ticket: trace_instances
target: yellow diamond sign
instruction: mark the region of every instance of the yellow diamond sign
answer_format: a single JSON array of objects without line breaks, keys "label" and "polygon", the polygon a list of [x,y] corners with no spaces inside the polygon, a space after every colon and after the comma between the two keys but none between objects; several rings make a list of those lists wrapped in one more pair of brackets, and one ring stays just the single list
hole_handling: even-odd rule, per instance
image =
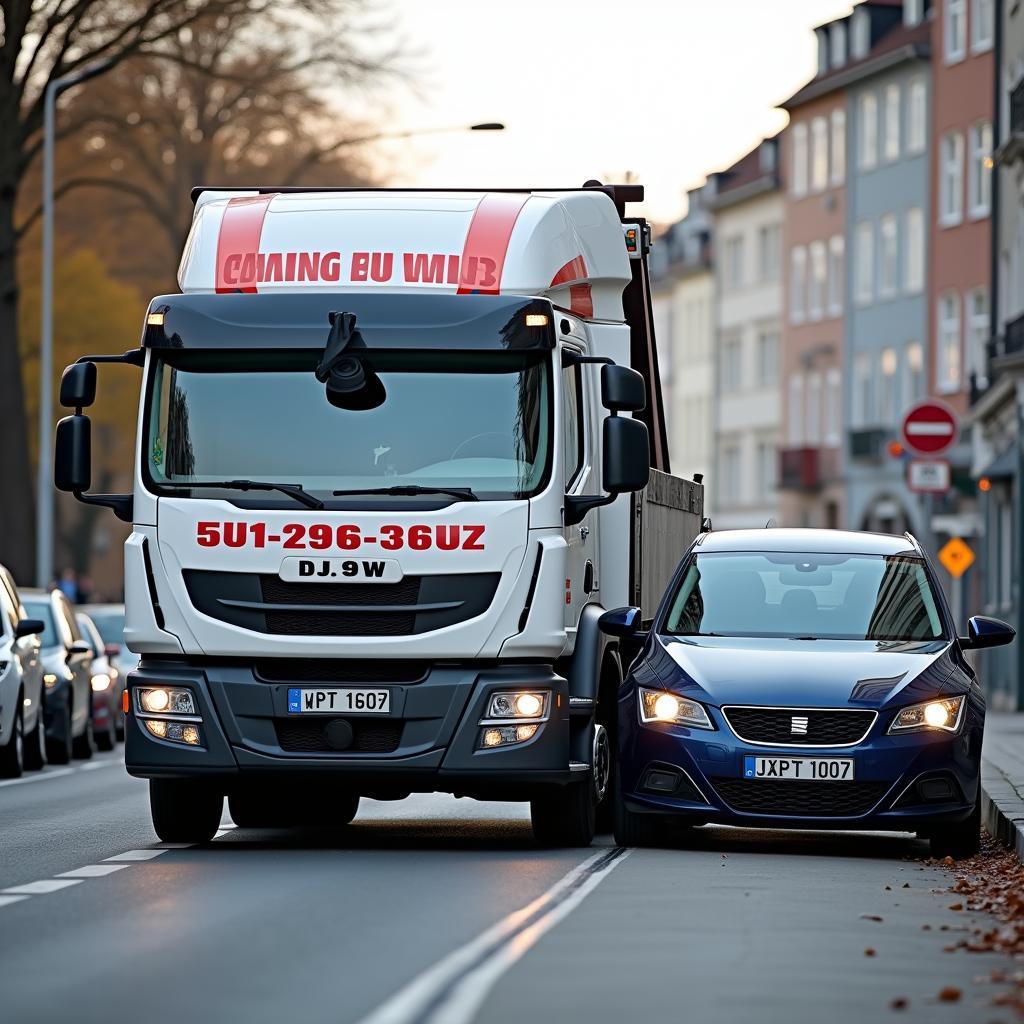
[{"label": "yellow diamond sign", "polygon": [[938,553],[939,560],[953,578],[959,578],[975,562],[975,555],[972,549],[960,537],[954,537],[947,542]]}]

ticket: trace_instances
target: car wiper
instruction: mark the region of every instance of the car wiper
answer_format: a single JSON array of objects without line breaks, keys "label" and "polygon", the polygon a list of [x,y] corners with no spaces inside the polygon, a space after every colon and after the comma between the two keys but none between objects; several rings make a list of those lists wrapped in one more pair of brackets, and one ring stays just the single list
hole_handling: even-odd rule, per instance
[{"label": "car wiper", "polygon": [[247,479],[216,482],[207,481],[179,482],[160,482],[158,486],[180,490],[204,488],[209,489],[229,489],[245,491],[278,491],[288,495],[308,508],[324,509],[324,502],[307,492],[301,485],[248,480]]},{"label": "car wiper", "polygon": [[479,497],[469,488],[414,485],[395,485],[389,487],[362,489],[343,489],[335,490],[331,493],[336,496],[382,495],[411,496],[434,494],[444,494],[464,500],[479,501]]}]

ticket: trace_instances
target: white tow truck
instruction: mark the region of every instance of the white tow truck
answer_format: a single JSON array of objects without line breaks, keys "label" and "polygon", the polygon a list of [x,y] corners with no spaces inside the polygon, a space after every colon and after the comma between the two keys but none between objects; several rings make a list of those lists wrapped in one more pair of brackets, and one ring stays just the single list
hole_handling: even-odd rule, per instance
[{"label": "white tow truck", "polygon": [[[632,604],[651,614],[677,559],[702,526],[701,485],[670,476],[646,267],[648,225],[624,213],[643,187],[590,184],[578,189],[468,190],[195,189],[195,217],[178,273],[181,293],[155,297],[147,308],[140,346],[120,355],[86,356],[65,370],[60,401],[74,411],[57,425],[56,485],[88,503],[106,505],[133,526],[125,556],[126,642],[142,659],[126,685],[126,764],[131,774],[149,779],[154,829],[166,841],[207,841],[218,827],[225,796],[239,827],[344,825],[355,815],[360,795],[393,800],[423,790],[487,799],[529,800],[536,837],[547,844],[588,844],[606,814],[613,777],[616,709],[628,654],[597,625],[605,610]],[[130,494],[90,494],[90,405],[95,401],[98,362],[134,363],[143,370],[133,490]]]}]

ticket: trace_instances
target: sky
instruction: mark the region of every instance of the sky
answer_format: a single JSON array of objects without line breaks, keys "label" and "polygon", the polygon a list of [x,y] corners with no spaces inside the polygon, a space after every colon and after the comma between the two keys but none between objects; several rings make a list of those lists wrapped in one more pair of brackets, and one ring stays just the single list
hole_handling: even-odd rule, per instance
[{"label": "sky", "polygon": [[389,89],[386,111],[368,106],[365,113],[381,131],[446,128],[486,121],[504,121],[507,131],[496,133],[454,131],[378,144],[378,161],[392,184],[429,187],[482,186],[578,186],[590,178],[621,182],[628,171],[648,189],[643,213],[657,223],[668,223],[685,213],[685,189],[699,185],[707,173],[729,166],[765,136],[784,128],[787,116],[775,107],[814,74],[817,61],[813,27],[850,11],[850,0],[386,0],[386,8],[414,55],[415,86]]}]

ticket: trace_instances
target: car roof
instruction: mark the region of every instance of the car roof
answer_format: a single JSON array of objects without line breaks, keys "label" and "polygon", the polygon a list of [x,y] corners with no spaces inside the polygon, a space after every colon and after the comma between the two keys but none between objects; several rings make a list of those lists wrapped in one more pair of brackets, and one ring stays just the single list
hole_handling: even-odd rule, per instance
[{"label": "car roof", "polygon": [[760,529],[713,531],[706,533],[698,540],[696,550],[701,553],[714,552],[743,552],[764,551],[822,553],[865,554],[886,556],[897,555],[921,557],[921,550],[912,536],[824,529],[786,528],[764,528]]}]

